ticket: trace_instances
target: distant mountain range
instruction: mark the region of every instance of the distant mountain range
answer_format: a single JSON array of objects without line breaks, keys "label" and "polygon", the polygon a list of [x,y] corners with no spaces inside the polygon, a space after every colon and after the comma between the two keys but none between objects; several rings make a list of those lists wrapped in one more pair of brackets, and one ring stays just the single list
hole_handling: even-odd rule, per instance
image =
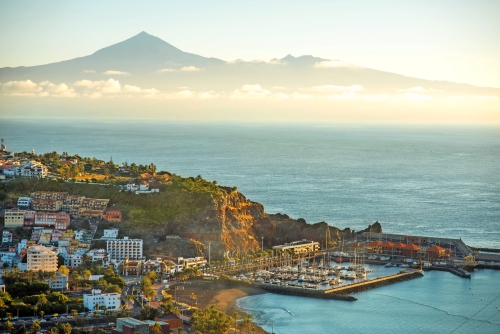
[{"label": "distant mountain range", "polygon": [[126,84],[161,90],[183,87],[198,90],[219,90],[232,91],[247,85],[259,85],[268,89],[275,87],[288,90],[317,91],[347,91],[332,86],[350,87],[355,85],[373,93],[387,93],[387,90],[401,90],[422,87],[422,91],[444,92],[448,94],[475,94],[498,95],[500,90],[495,88],[485,88],[442,81],[430,81],[357,66],[339,61],[309,56],[296,57],[289,55],[280,59],[274,59],[269,62],[249,62],[241,61],[229,62],[215,58],[208,58],[183,51],[160,39],[145,32],[141,33],[124,41],[99,50],[91,55],[51,64],[28,67],[0,68],[0,81],[4,83],[16,80],[29,80],[36,82],[47,80],[55,84],[70,83],[80,80],[105,80],[112,78],[119,80],[122,84]]}]

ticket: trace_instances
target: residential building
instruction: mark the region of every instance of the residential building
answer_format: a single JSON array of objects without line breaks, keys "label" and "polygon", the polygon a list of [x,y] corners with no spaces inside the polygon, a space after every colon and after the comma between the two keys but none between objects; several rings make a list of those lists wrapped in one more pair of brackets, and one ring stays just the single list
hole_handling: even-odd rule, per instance
[{"label": "residential building", "polygon": [[69,214],[61,212],[56,213],[54,212],[36,212],[35,215],[34,225],[37,226],[47,227],[49,226],[59,230],[65,230],[69,227],[70,223],[70,218]]},{"label": "residential building", "polygon": [[159,324],[162,330],[161,334],[167,334],[171,333],[170,326],[167,322],[161,321],[146,320],[142,321],[134,318],[118,318],[116,322],[116,328],[112,330],[112,334],[135,334],[133,333],[142,334],[154,334],[153,327],[155,324]]},{"label": "residential building", "polygon": [[142,261],[140,260],[133,260],[125,259],[123,262],[123,271],[121,274],[126,276],[131,275],[138,275],[141,273],[142,269]]},{"label": "residential building", "polygon": [[121,222],[123,217],[121,211],[119,210],[107,210],[102,219],[111,222]]},{"label": "residential building", "polygon": [[143,239],[129,239],[127,236],[122,239],[109,240],[106,242],[109,258],[114,259],[122,260],[126,258],[135,260],[142,259],[143,255]]},{"label": "residential building", "polygon": [[64,291],[68,289],[68,275],[61,274],[60,272],[56,272],[56,278],[50,278],[45,280],[45,282],[49,284],[49,288],[52,290],[59,290]]},{"label": "residential building", "polygon": [[96,310],[98,305],[100,307],[105,307],[109,310],[114,310],[118,309],[121,303],[121,294],[117,293],[101,293],[101,290],[97,289],[92,289],[90,294],[84,294],[84,307],[90,310]]},{"label": "residential building", "polygon": [[2,243],[11,243],[12,241],[13,235],[10,231],[6,230],[3,230],[2,235]]},{"label": "residential building", "polygon": [[309,241],[305,239],[303,239],[303,240],[291,242],[292,243],[286,243],[283,245],[274,246],[272,247],[273,251],[285,251],[290,250],[294,253],[298,253],[313,252],[318,251],[320,247],[319,242],[311,241]]},{"label": "residential building", "polygon": [[18,207],[29,208],[31,203],[31,198],[29,197],[19,197],[17,203],[17,205]]},{"label": "residential building", "polygon": [[34,178],[45,178],[47,175],[47,167],[40,163],[35,161],[30,162],[21,164],[22,165],[15,166],[9,169],[4,169],[3,174],[7,176],[16,176]]},{"label": "residential building", "polygon": [[160,258],[155,259],[157,260],[151,260],[145,261],[142,265],[142,275],[145,275],[150,272],[153,271],[158,274],[159,274],[167,267],[163,263]]},{"label": "residential building", "polygon": [[24,229],[28,229],[32,228],[35,224],[35,219],[36,211],[32,210],[26,210],[24,216],[24,222],[23,227]]},{"label": "residential building", "polygon": [[4,226],[7,228],[11,228],[22,227],[24,223],[24,219],[25,211],[18,208],[11,208],[13,209],[9,209],[5,210],[4,215]]},{"label": "residential building", "polygon": [[41,191],[37,191],[39,192],[35,192],[31,193],[30,197],[33,199],[44,199],[57,200],[64,201],[67,196],[70,195],[66,192],[57,192]]},{"label": "residential building", "polygon": [[33,198],[31,203],[31,207],[33,210],[40,211],[61,211],[62,207],[62,200],[53,199],[49,199]]},{"label": "residential building", "polygon": [[93,249],[86,253],[87,257],[91,259],[92,262],[98,262],[102,263],[106,260],[107,256],[107,252],[103,249]]},{"label": "residential building", "polygon": [[71,240],[75,238],[75,234],[73,230],[67,230],[62,232],[61,240],[67,240],[67,241]]},{"label": "residential building", "polygon": [[17,253],[19,254],[21,253],[23,249],[27,249],[27,239],[22,239],[17,245]]},{"label": "residential building", "polygon": [[50,249],[41,245],[35,245],[29,248],[28,247],[27,257],[27,266],[28,270],[35,271],[43,270],[44,271],[57,271],[58,267],[57,254]]},{"label": "residential building", "polygon": [[189,268],[198,266],[201,267],[205,266],[207,262],[204,257],[200,257],[188,258],[179,257],[178,259],[178,263],[182,263],[183,264],[185,268]]},{"label": "residential building", "polygon": [[68,254],[65,259],[65,265],[70,268],[75,268],[82,264],[83,262],[83,255],[79,254]]},{"label": "residential building", "polygon": [[118,237],[119,229],[115,228],[110,228],[112,229],[104,229],[104,233],[102,239],[115,239]]}]

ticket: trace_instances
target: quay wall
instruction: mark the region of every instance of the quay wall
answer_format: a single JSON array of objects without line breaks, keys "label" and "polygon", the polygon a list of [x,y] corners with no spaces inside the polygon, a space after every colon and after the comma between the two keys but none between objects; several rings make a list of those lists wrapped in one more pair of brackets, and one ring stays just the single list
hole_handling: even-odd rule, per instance
[{"label": "quay wall", "polygon": [[445,266],[441,266],[433,265],[433,266],[428,268],[427,270],[431,270],[444,271],[452,273],[460,277],[465,278],[471,278],[471,274],[462,269],[454,267]]},{"label": "quay wall", "polygon": [[331,293],[325,293],[325,290],[321,290],[305,289],[294,287],[289,287],[279,286],[271,284],[262,284],[254,283],[254,286],[261,288],[274,293],[306,297],[326,299],[331,299],[349,301],[354,301],[358,299],[344,294],[342,295]]},{"label": "quay wall", "polygon": [[340,287],[334,288],[326,291],[327,294],[345,295],[344,296],[384,286],[397,283],[406,281],[421,277],[424,275],[419,271],[410,272],[388,276],[371,280]]}]

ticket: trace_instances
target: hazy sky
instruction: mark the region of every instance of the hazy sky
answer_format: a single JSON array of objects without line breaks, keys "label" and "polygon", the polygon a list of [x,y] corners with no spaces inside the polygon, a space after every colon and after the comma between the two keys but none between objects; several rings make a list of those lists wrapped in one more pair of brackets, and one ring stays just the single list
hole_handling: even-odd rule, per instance
[{"label": "hazy sky", "polygon": [[329,59],[338,59],[377,69],[421,78],[462,82],[483,86],[500,87],[500,1],[463,1],[459,0],[441,1],[276,1],[164,1],[92,1],[0,1],[0,67],[44,64],[91,54],[99,49],[126,39],[142,31],[155,35],[183,50],[208,57],[216,57],[224,60],[281,58],[289,54],[296,56],[308,54]]}]

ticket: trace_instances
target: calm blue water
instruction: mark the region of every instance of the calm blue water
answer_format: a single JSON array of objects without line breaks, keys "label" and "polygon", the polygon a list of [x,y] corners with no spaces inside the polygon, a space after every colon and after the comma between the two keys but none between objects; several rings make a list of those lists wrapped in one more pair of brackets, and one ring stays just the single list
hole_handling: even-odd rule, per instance
[{"label": "calm blue water", "polygon": [[[500,312],[497,308],[500,304],[500,271],[484,270],[475,272],[472,279],[463,279],[446,272],[425,272],[423,278],[380,288],[353,295],[359,300],[352,302],[316,299],[272,294],[256,295],[239,299],[237,304],[239,308],[254,314],[256,321],[266,330],[270,332],[274,323],[274,332],[278,334],[311,333],[500,333]],[[379,267],[381,272],[384,268]]]},{"label": "calm blue water", "polygon": [[[52,151],[75,153],[118,162],[155,163],[159,170],[166,170],[185,176],[199,175],[227,186],[235,186],[250,199],[262,203],[268,213],[280,212],[312,222],[325,221],[340,228],[349,227],[359,230],[379,219],[385,232],[458,238],[462,237],[469,245],[500,248],[500,127],[343,125],[321,124],[253,124],[151,121],[104,121],[73,119],[0,119],[0,133],[10,150],[19,151],[35,149],[38,153]],[[269,331],[273,322],[276,333],[320,333],[349,332],[396,333],[404,332],[435,333],[500,333],[500,314],[495,307],[500,305],[500,272],[487,270],[474,273],[470,281],[446,273],[434,272],[426,273],[424,278],[361,293],[356,296],[359,300],[353,303],[320,300],[269,294],[242,298],[239,306],[256,314],[258,321]],[[292,314],[283,310],[284,305]],[[379,267],[377,274],[385,269]]]}]

